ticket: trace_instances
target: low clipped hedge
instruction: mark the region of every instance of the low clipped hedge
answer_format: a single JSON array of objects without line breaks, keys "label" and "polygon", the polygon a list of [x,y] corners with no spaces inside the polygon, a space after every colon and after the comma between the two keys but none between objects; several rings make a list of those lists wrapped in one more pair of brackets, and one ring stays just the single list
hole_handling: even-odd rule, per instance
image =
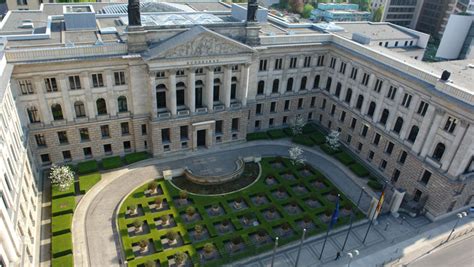
[{"label": "low clipped hedge", "polygon": [[122,160],[120,156],[113,156],[115,157],[110,157],[102,159],[102,168],[105,170],[114,169],[123,166],[123,164]]},{"label": "low clipped hedge", "polygon": [[256,133],[251,133],[247,134],[246,139],[247,141],[260,140],[269,139],[269,137],[267,133],[265,132],[254,132]]},{"label": "low clipped hedge", "polygon": [[315,145],[313,141],[306,135],[297,135],[292,138],[292,142],[296,143],[297,144],[305,145],[306,146],[310,146],[310,147]]},{"label": "low clipped hedge", "polygon": [[312,132],[309,136],[314,142],[315,144],[320,145],[325,143],[326,142],[326,138],[325,135],[318,131],[313,133]]},{"label": "low clipped hedge", "polygon": [[79,163],[78,163],[77,167],[77,171],[79,175],[86,174],[98,171],[99,167],[97,161],[93,160],[89,160],[91,161],[87,161]]},{"label": "low clipped hedge", "polygon": [[333,155],[339,152],[340,151],[339,149],[335,150],[333,150],[328,144],[324,144],[319,147],[325,152],[325,153],[329,155]]},{"label": "low clipped hedge", "polygon": [[287,136],[283,130],[284,129],[274,129],[276,130],[271,130],[267,131],[268,136],[272,139],[278,139],[287,137]]},{"label": "low clipped hedge", "polygon": [[74,265],[73,255],[71,254],[69,254],[67,255],[55,258],[52,259],[51,263],[52,267],[73,267]]},{"label": "low clipped hedge", "polygon": [[335,157],[342,163],[347,166],[353,163],[354,163],[354,159],[347,153],[343,151],[341,152],[336,154]]},{"label": "low clipped hedge", "polygon": [[125,155],[124,160],[125,160],[126,164],[131,164],[149,158],[149,154],[145,151],[141,152],[138,152],[132,153]]},{"label": "low clipped hedge", "polygon": [[318,131],[317,127],[313,124],[309,123],[304,126],[302,130],[303,134],[307,134],[312,133]]},{"label": "low clipped hedge", "polygon": [[64,197],[71,196],[75,195],[75,188],[73,184],[69,187],[69,188],[63,191],[59,190],[59,187],[55,185],[52,185],[52,199],[60,198]]},{"label": "low clipped hedge", "polygon": [[53,236],[65,234],[70,232],[71,225],[73,216],[70,212],[69,214],[66,214],[52,217],[51,230]]},{"label": "low clipped hedge", "polygon": [[381,191],[383,189],[383,185],[379,182],[376,180],[372,180],[372,179],[368,181],[367,184],[369,187],[376,191]]},{"label": "low clipped hedge", "polygon": [[75,208],[75,197],[73,196],[68,196],[70,197],[65,197],[52,200],[52,214],[53,216],[57,216],[70,213],[74,213],[73,212]]},{"label": "low clipped hedge", "polygon": [[79,183],[80,191],[83,195],[84,194],[98,182],[99,182],[101,178],[101,174],[99,173],[93,173],[91,174],[90,174],[82,176],[79,177]]},{"label": "low clipped hedge", "polygon": [[283,131],[286,135],[290,137],[293,136],[293,130],[289,127],[285,128],[284,127]]},{"label": "low clipped hedge", "polygon": [[368,170],[364,166],[359,163],[355,163],[349,166],[349,168],[359,177],[365,177],[369,175],[370,174]]},{"label": "low clipped hedge", "polygon": [[51,241],[52,243],[51,248],[52,246],[52,257],[55,258],[63,256],[70,254],[72,254],[72,237],[71,233],[66,233],[68,234],[57,235],[59,236],[53,236]]}]

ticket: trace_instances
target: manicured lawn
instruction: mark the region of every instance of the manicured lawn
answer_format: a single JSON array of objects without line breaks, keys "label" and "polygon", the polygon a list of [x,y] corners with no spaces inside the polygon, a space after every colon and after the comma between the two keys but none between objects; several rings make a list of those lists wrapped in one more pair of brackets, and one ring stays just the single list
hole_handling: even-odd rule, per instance
[{"label": "manicured lawn", "polygon": [[75,206],[75,197],[73,196],[68,196],[70,197],[65,197],[57,199],[53,199],[52,202],[52,215],[55,216],[61,215],[69,213],[73,213]]},{"label": "manicured lawn", "polygon": [[72,253],[72,237],[71,233],[66,233],[68,234],[64,234],[52,237],[52,254],[53,258],[64,256]]},{"label": "manicured lawn", "polygon": [[53,199],[60,198],[64,197],[71,196],[75,195],[75,189],[73,183],[68,189],[64,191],[60,191],[58,187],[54,185],[52,187],[52,197]]},{"label": "manicured lawn", "polygon": [[79,163],[78,163],[77,167],[77,171],[79,175],[87,174],[90,173],[98,171],[98,165],[97,161],[93,160],[89,161],[87,161]]},{"label": "manicured lawn", "polygon": [[120,156],[113,156],[115,157],[110,157],[102,159],[102,167],[105,171],[106,170],[117,168],[122,166],[123,164],[122,160]]},{"label": "manicured lawn", "polygon": [[73,262],[73,257],[72,253],[67,255],[55,258],[52,259],[52,267],[71,267],[74,265]]},{"label": "manicured lawn", "polygon": [[265,139],[269,139],[267,132],[254,132],[256,133],[251,133],[247,134],[246,139],[247,141],[260,140]]},{"label": "manicured lawn", "polygon": [[54,236],[64,234],[70,232],[70,231],[72,220],[73,215],[71,213],[52,217],[52,222],[51,231],[53,235]]},{"label": "manicured lawn", "polygon": [[355,163],[349,166],[349,167],[357,176],[361,177],[365,177],[369,175],[369,171],[362,165],[359,163]]},{"label": "manicured lawn", "polygon": [[273,129],[275,130],[271,130],[267,131],[267,133],[271,139],[278,139],[287,137],[287,136],[283,129]]},{"label": "manicured lawn", "polygon": [[335,154],[335,157],[342,163],[347,166],[353,163],[354,161],[354,160],[351,155],[350,155],[346,152],[342,151],[342,152]]},{"label": "manicured lawn", "polygon": [[101,178],[101,174],[99,173],[93,173],[87,175],[79,176],[79,181],[80,191],[83,195],[84,194],[98,182],[99,182]]},{"label": "manicured lawn", "polygon": [[139,161],[144,160],[150,157],[150,155],[146,152],[135,152],[137,153],[132,153],[125,155],[124,159],[125,159],[126,164],[131,164]]},{"label": "manicured lawn", "polygon": [[[180,191],[167,181],[158,180],[159,189],[157,195],[148,195],[148,185],[141,186],[129,195],[119,210],[118,221],[126,258],[130,266],[136,266],[151,260],[158,260],[161,264],[166,266],[175,253],[179,251],[188,253],[193,263],[208,266],[221,266],[226,263],[272,249],[274,238],[278,236],[282,245],[300,238],[303,226],[308,229],[308,236],[325,232],[331,214],[335,206],[336,193],[341,193],[341,205],[340,216],[335,228],[348,223],[350,211],[355,206],[336,187],[319,172],[311,167],[293,166],[287,158],[278,163],[276,158],[264,158],[261,163],[263,169],[261,178],[250,187],[238,192],[220,196],[198,196],[189,194],[185,204],[179,200]],[[206,260],[201,257],[203,245],[211,242],[216,249],[214,260]],[[144,255],[138,252],[138,242],[145,239],[149,240],[154,252],[149,255]],[[170,229],[179,234],[179,244],[171,248],[165,239],[165,235]],[[162,228],[161,219],[163,215],[172,216],[175,224],[166,229]],[[133,223],[137,220],[145,223],[142,234],[135,235]],[[155,210],[154,203],[156,197],[166,201],[166,208]],[[204,227],[204,237],[196,239],[195,230],[196,224]],[[127,209],[136,205],[138,214],[130,218]],[[195,208],[195,215],[189,217],[186,212],[190,206]],[[256,240],[256,233],[261,233],[265,238]],[[357,211],[357,218],[363,218],[362,212]],[[220,213],[212,213],[212,207],[217,209]],[[243,249],[237,252],[233,250],[239,246]],[[233,240],[239,245],[229,245]],[[273,183],[269,182],[269,177],[273,177]],[[237,236],[243,240],[234,240]],[[264,202],[257,202],[258,198]],[[195,218],[194,222],[188,218]],[[226,221],[228,226],[223,226]],[[304,226],[304,220],[308,225]]]}]

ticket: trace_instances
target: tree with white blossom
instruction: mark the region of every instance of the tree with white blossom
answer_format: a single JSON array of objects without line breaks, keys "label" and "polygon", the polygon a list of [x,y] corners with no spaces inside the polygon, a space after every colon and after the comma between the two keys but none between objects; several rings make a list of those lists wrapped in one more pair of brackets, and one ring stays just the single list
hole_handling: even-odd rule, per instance
[{"label": "tree with white blossom", "polygon": [[298,135],[302,133],[303,129],[303,128],[306,124],[306,123],[302,115],[300,114],[297,114],[291,124],[291,128],[293,135]]},{"label": "tree with white blossom", "polygon": [[340,132],[338,131],[332,130],[326,137],[326,141],[331,149],[335,151],[339,149],[340,144],[339,140]]},{"label": "tree with white blossom", "polygon": [[302,154],[303,154],[303,150],[301,148],[297,146],[294,146],[289,149],[289,154],[291,161],[293,165],[304,164],[305,160]]},{"label": "tree with white blossom", "polygon": [[57,186],[60,191],[64,191],[68,189],[73,184],[74,180],[74,173],[70,168],[69,166],[59,166],[53,165],[51,169],[51,171],[49,177],[51,181],[51,184]]}]

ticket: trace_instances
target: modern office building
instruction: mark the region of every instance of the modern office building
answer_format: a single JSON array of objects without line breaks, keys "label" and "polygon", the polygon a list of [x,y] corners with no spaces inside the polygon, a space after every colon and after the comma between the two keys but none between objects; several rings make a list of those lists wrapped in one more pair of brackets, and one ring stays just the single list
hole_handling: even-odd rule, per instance
[{"label": "modern office building", "polygon": [[317,8],[312,11],[312,18],[316,21],[324,21],[328,22],[337,21],[370,21],[372,16],[370,12],[366,11],[359,11],[359,5],[355,4],[343,3],[318,3]]},{"label": "modern office building", "polygon": [[[251,9],[249,22],[232,12],[234,5],[218,12],[202,12],[210,7],[202,6],[194,11],[160,12],[163,3],[147,4],[138,16],[136,7],[127,17],[126,5],[94,4],[44,4],[37,11],[10,11],[0,26],[0,35],[5,35],[9,40],[5,47],[6,60],[13,69],[9,80],[17,116],[27,129],[29,148],[37,165],[48,167],[53,163],[66,163],[123,154],[134,151],[147,151],[162,158],[170,154],[245,140],[246,133],[287,126],[298,114],[328,129],[341,131],[342,142],[396,187],[406,191],[406,201],[419,204],[431,218],[440,218],[471,204],[474,184],[474,128],[472,78],[471,70],[453,66],[429,65],[379,45],[368,45],[362,40],[349,38],[318,29],[312,24],[286,23],[263,12],[268,18],[259,22],[253,17],[258,11]],[[24,17],[48,23],[30,26],[35,30],[24,31]],[[444,68],[452,72],[451,78],[440,78]],[[399,42],[404,44],[406,37],[421,42],[414,35],[404,36]]]},{"label": "modern office building", "polygon": [[454,15],[453,13],[450,17],[443,35],[440,42],[436,55],[437,58],[452,60],[455,59],[474,59],[474,14]]},{"label": "modern office building", "polygon": [[380,7],[383,7],[382,21],[388,22],[399,25],[407,27],[414,29],[416,27],[421,8],[424,0],[375,0],[371,2],[371,8],[374,10]]},{"label": "modern office building", "polygon": [[469,1],[465,0],[424,0],[419,16],[416,27],[416,30],[424,32],[436,37],[440,37],[442,36],[448,22],[449,17],[453,14],[466,11]]}]

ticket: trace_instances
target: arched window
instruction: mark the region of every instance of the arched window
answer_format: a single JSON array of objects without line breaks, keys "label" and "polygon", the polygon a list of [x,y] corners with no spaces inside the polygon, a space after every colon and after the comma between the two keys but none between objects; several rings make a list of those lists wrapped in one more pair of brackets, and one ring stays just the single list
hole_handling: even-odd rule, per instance
[{"label": "arched window", "polygon": [[279,79],[275,79],[273,82],[272,89],[272,93],[278,93],[279,91]]},{"label": "arched window", "polygon": [[97,109],[98,115],[102,115],[107,114],[107,109],[105,100],[103,98],[99,98],[96,102]]},{"label": "arched window", "polygon": [[326,91],[330,91],[332,80],[332,78],[330,77],[327,78],[326,89],[325,87]]},{"label": "arched window", "polygon": [[40,122],[40,121],[37,108],[33,106],[34,107],[27,108],[27,112],[29,119],[31,123],[35,123]]},{"label": "arched window", "polygon": [[348,88],[346,93],[345,100],[346,103],[350,103],[352,95],[352,89],[350,88]]},{"label": "arched window", "polygon": [[125,96],[120,96],[118,99],[118,111],[121,112],[126,112],[128,111],[127,100]]},{"label": "arched window", "polygon": [[202,97],[203,99],[203,87],[204,85],[202,81],[201,80],[197,80],[195,83],[195,105],[198,109],[199,108],[203,106]]},{"label": "arched window", "polygon": [[413,125],[411,129],[407,140],[412,143],[414,143],[417,137],[417,135],[419,131],[419,130],[418,126],[414,125]]},{"label": "arched window", "polygon": [[338,82],[336,86],[336,92],[333,94],[338,97],[342,94],[341,93],[342,84]]},{"label": "arched window", "polygon": [[53,104],[51,107],[51,109],[54,121],[55,120],[63,120],[63,115],[61,105],[57,104]]},{"label": "arched window", "polygon": [[320,75],[316,75],[314,79],[313,88],[313,89],[317,89],[319,87],[320,79]]},{"label": "arched window", "polygon": [[438,143],[436,146],[432,156],[433,159],[437,161],[440,161],[445,151],[445,145],[442,143]]},{"label": "arched window", "polygon": [[77,101],[74,103],[74,107],[75,113],[77,118],[84,117],[86,116],[85,107],[82,101]]},{"label": "arched window", "polygon": [[363,95],[359,95],[357,101],[356,105],[356,109],[361,110],[362,108],[363,103],[364,99]]},{"label": "arched window", "polygon": [[186,85],[183,83],[185,82],[180,82],[176,84],[176,105],[179,106],[184,106],[185,104],[185,93]]},{"label": "arched window", "polygon": [[376,106],[375,102],[372,101],[369,106],[369,108],[367,114],[369,117],[373,117]]},{"label": "arched window", "polygon": [[293,78],[289,78],[287,81],[287,85],[286,89],[287,93],[288,91],[292,91],[293,87]]},{"label": "arched window", "polygon": [[264,94],[265,82],[262,80],[258,82],[257,95],[261,95]]},{"label": "arched window", "polygon": [[213,96],[213,101],[219,101],[220,99],[220,86],[221,82],[220,79],[216,78],[217,79],[214,79]]},{"label": "arched window", "polygon": [[300,89],[301,90],[306,90],[307,78],[306,76],[303,76],[301,80]]},{"label": "arched window", "polygon": [[238,83],[237,77],[233,76],[235,77],[232,77],[231,82],[231,98],[232,100],[236,99],[237,85],[237,81]]},{"label": "arched window", "polygon": [[166,108],[166,89],[167,91],[166,85],[162,84],[160,84],[156,86],[156,95],[157,105],[157,109],[162,109]]},{"label": "arched window", "polygon": [[398,117],[395,123],[393,130],[395,133],[399,134],[403,125],[403,121],[404,122],[402,118],[400,117]]},{"label": "arched window", "polygon": [[383,125],[385,125],[387,121],[389,116],[389,112],[388,109],[384,109],[382,112],[382,114],[379,122]]}]

